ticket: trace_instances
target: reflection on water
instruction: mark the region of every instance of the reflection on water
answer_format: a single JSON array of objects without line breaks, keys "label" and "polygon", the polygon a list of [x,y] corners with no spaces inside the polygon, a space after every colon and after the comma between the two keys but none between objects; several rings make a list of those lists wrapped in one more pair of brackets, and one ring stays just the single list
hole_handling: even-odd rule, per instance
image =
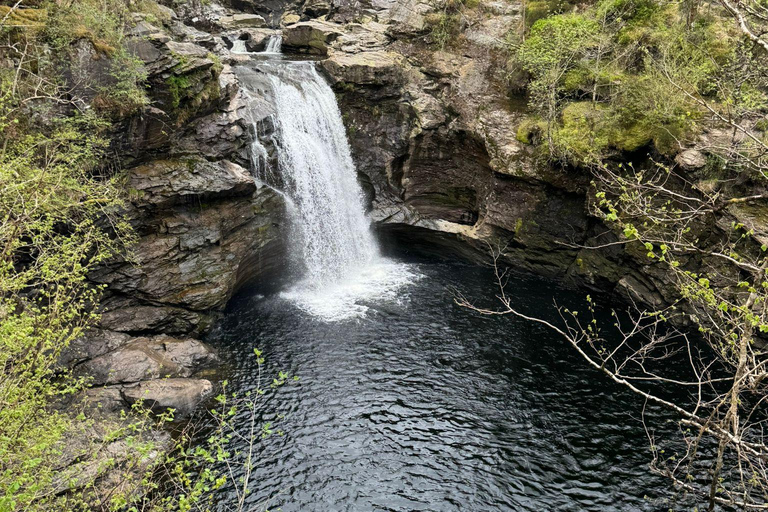
[{"label": "reflection on water", "polygon": [[[666,490],[666,482],[648,473],[649,449],[639,417],[642,403],[584,365],[570,347],[542,327],[511,318],[484,318],[453,305],[452,286],[491,305],[493,299],[492,276],[488,269],[454,265],[419,264],[413,270],[424,277],[402,291],[398,299],[370,305],[365,317],[339,322],[322,322],[278,295],[246,295],[237,300],[211,339],[230,370],[227,376],[235,389],[246,390],[254,385],[253,347],[264,349],[271,372],[283,369],[301,376],[300,383],[284,387],[263,403],[265,414],[283,413],[285,435],[261,442],[251,503],[256,504],[274,496],[270,510],[297,511],[597,511],[668,510],[656,499]],[[511,283],[518,307],[539,315],[550,313],[553,295],[563,304],[579,299],[533,277]]]}]

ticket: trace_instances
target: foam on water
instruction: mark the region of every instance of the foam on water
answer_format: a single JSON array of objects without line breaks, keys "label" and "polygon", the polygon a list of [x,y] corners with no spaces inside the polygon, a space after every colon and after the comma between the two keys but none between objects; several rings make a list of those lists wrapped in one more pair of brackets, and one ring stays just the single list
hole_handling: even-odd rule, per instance
[{"label": "foam on water", "polygon": [[400,303],[403,299],[402,288],[420,279],[421,275],[417,273],[408,265],[381,258],[377,261],[370,263],[347,277],[321,287],[302,281],[280,294],[281,298],[288,300],[304,311],[320,319],[331,322],[347,320],[366,316],[376,304],[387,303]]}]

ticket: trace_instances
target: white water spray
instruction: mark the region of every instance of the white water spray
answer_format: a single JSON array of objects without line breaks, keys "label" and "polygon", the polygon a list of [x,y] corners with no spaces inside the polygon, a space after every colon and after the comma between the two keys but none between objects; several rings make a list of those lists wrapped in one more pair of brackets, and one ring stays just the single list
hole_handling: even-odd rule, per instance
[{"label": "white water spray", "polygon": [[[246,85],[270,96],[277,133],[273,140],[277,148],[277,158],[283,191],[292,204],[289,209],[293,263],[302,277],[300,282],[282,295],[303,309],[326,320],[340,320],[364,314],[372,303],[397,300],[399,288],[417,278],[404,264],[392,262],[382,257],[365,214],[363,196],[334,92],[317,71],[313,62],[266,61],[257,65],[261,73],[240,75]],[[262,146],[252,148],[252,157],[261,157]]]},{"label": "white water spray", "polygon": [[277,54],[281,53],[282,41],[282,33],[278,33],[270,37],[266,45],[263,53],[270,54]]},{"label": "white water spray", "polygon": [[238,39],[234,41],[231,50],[232,53],[245,54],[249,53],[247,49],[246,42],[245,40]]},{"label": "white water spray", "polygon": [[[270,36],[262,52],[256,52],[256,54],[271,55],[277,55],[281,54],[282,40],[282,33],[279,32],[271,36]],[[246,40],[238,39],[233,41],[233,45],[230,51],[237,54],[253,54],[247,48]]]}]

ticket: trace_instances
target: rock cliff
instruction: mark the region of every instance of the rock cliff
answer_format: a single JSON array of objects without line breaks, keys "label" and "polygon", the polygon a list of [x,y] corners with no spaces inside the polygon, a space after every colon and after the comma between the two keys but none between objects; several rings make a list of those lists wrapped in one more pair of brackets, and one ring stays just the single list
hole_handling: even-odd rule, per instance
[{"label": "rock cliff", "polygon": [[[91,277],[108,288],[101,328],[89,336],[89,343],[100,348],[72,358],[98,380],[119,404],[130,404],[138,390],[155,394],[157,403],[189,405],[188,393],[203,395],[211,385],[190,378],[206,357],[168,364],[167,355],[182,346],[205,350],[195,339],[204,336],[235,291],[251,282],[268,282],[279,276],[284,249],[282,197],[257,179],[249,148],[255,138],[271,133],[268,108],[256,117],[247,104],[260,100],[245,94],[233,69],[249,58],[229,51],[240,40],[250,52],[263,50],[269,37],[281,31],[284,51],[298,58],[315,58],[337,93],[362,184],[369,197],[371,214],[384,240],[402,249],[486,261],[489,250],[498,248],[504,261],[516,267],[657,304],[666,301],[666,277],[647,264],[643,256],[612,244],[618,237],[589,213],[590,188],[588,171],[550,165],[515,136],[528,104],[505,65],[509,55],[508,31],[520,23],[520,4],[489,0],[463,17],[459,41],[439,46],[429,32],[435,6],[415,0],[306,0],[302,2],[230,0],[223,4],[191,2],[163,10],[163,19],[137,18],[130,34],[132,51],[145,65],[152,103],[139,114],[121,123],[115,137],[115,149],[122,157],[130,200],[127,213],[138,234],[133,260],[113,261]],[[758,234],[768,231],[759,205],[727,209],[718,223],[705,228],[713,238],[733,219],[750,224]],[[86,45],[80,51],[79,77],[100,74]],[[682,167],[696,168],[704,156],[683,152],[676,158]],[[169,375],[175,379],[173,386],[157,387],[154,379]],[[113,371],[133,360],[141,370]],[[274,164],[268,157],[257,165]],[[598,251],[583,247],[606,246]]]}]

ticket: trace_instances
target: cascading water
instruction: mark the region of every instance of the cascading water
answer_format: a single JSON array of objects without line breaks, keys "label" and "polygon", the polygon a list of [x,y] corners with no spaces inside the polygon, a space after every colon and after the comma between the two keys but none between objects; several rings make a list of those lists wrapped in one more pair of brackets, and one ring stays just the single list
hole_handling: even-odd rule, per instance
[{"label": "cascading water", "polygon": [[281,53],[282,41],[282,33],[278,33],[270,37],[266,45],[263,53],[272,54],[277,54]]},{"label": "cascading water", "polygon": [[[282,34],[279,32],[274,35],[269,37],[263,51],[257,53],[262,54],[275,55],[281,53],[282,41]],[[237,39],[233,43],[231,50],[232,53],[243,54],[250,54],[245,40]]]},{"label": "cascading water", "polygon": [[[364,314],[371,304],[396,299],[400,288],[417,277],[405,265],[389,261],[381,256],[364,210],[363,196],[334,92],[317,71],[313,62],[269,60],[258,63],[257,72],[240,72],[241,80],[250,91],[251,97],[266,95],[274,111],[272,117],[276,130],[271,140],[275,144],[282,191],[289,201],[292,263],[302,280],[282,295],[304,310],[327,320],[340,320]],[[265,157],[264,146],[255,141],[251,156],[260,160]]]},{"label": "cascading water", "polygon": [[241,54],[245,53],[249,53],[247,49],[246,42],[247,41],[243,40],[238,39],[238,40],[233,41],[233,45],[231,49],[232,54],[233,53],[237,53]]}]

